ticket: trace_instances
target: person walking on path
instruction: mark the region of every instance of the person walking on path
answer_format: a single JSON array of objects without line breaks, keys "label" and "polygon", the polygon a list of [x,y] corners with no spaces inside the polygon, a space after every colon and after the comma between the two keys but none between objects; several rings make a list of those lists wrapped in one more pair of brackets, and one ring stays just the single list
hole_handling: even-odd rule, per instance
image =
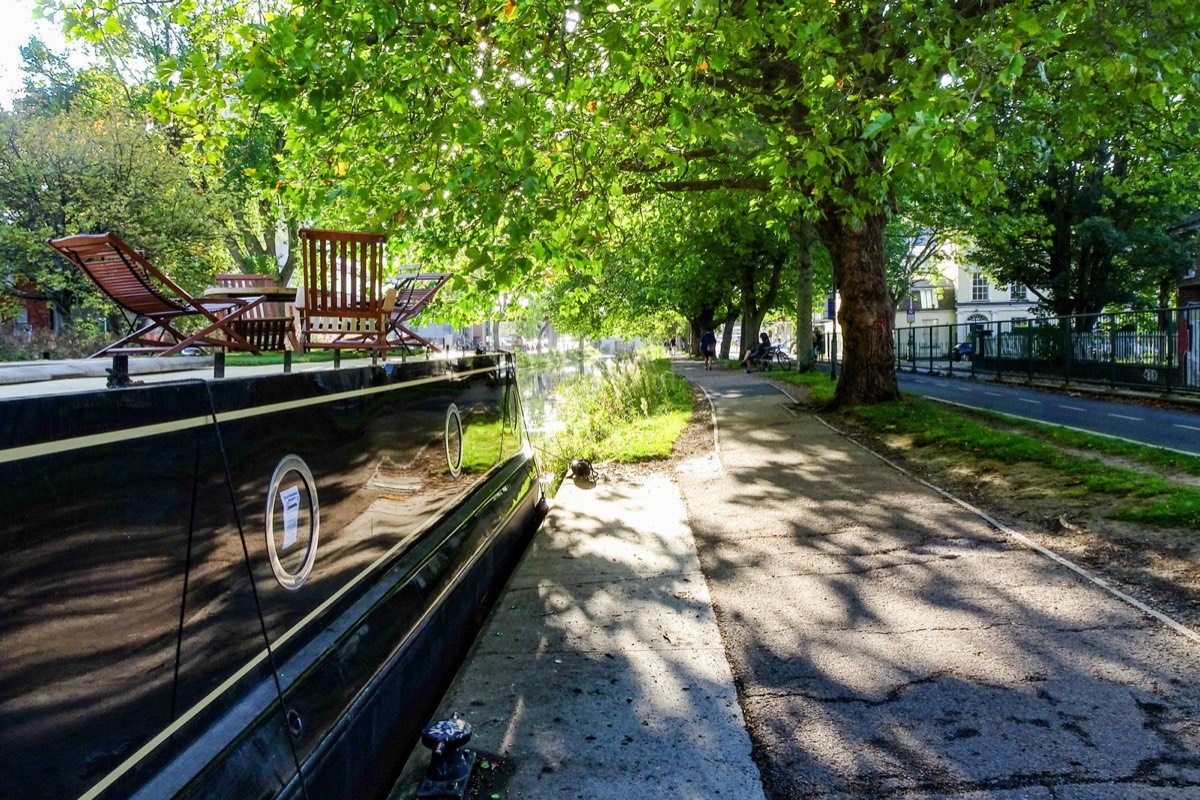
[{"label": "person walking on path", "polygon": [[700,340],[701,348],[701,354],[703,358],[705,370],[712,370],[712,360],[715,355],[717,341],[713,330],[705,330]]}]

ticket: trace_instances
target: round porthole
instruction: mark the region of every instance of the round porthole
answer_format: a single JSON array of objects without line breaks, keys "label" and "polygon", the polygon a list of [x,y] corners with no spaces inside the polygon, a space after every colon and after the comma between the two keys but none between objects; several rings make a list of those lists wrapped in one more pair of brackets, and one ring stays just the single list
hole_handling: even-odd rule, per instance
[{"label": "round porthole", "polygon": [[298,589],[308,577],[315,563],[319,537],[319,507],[315,482],[308,467],[298,455],[288,455],[279,462],[271,479],[266,508],[266,539],[269,558],[274,575],[283,587],[290,590]]},{"label": "round porthole", "polygon": [[461,471],[463,454],[463,433],[461,417],[456,405],[450,403],[445,424],[445,445],[448,467],[452,476],[458,477]]}]

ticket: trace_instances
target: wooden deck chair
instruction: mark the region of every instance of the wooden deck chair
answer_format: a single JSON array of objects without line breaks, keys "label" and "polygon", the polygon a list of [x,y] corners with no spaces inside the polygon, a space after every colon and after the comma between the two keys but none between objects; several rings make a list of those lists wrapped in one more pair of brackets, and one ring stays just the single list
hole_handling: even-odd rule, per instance
[{"label": "wooden deck chair", "polygon": [[390,341],[403,347],[407,350],[411,342],[416,342],[433,352],[440,352],[439,348],[415,332],[407,323],[424,311],[440,289],[451,277],[451,273],[423,273],[419,272],[401,273],[396,286],[396,301],[390,317],[388,335]]},{"label": "wooden deck chair", "polygon": [[309,348],[330,348],[388,350],[387,325],[395,299],[394,290],[382,291],[382,273],[386,235],[326,230],[301,229],[299,233],[304,275],[303,290],[297,293],[296,312],[297,351],[302,353]]},{"label": "wooden deck chair", "polygon": [[[285,303],[277,300],[267,300],[254,305],[237,318],[231,322],[231,328],[260,350],[271,351],[281,351],[286,349],[286,341],[291,340],[295,349],[296,341],[293,325],[293,315]],[[262,274],[219,274],[214,277],[217,287],[226,289],[275,291],[277,287],[273,276]]]},{"label": "wooden deck chair", "polygon": [[[255,350],[242,336],[230,330],[226,317],[241,304],[227,300],[207,300],[194,298],[113,233],[83,234],[48,240],[47,244],[88,275],[111,300],[130,316],[129,332],[120,340],[94,353],[92,358],[112,353],[148,353],[158,355],[174,355],[188,347],[205,345]],[[202,320],[202,327],[190,335],[177,329],[177,319],[198,315]]]}]

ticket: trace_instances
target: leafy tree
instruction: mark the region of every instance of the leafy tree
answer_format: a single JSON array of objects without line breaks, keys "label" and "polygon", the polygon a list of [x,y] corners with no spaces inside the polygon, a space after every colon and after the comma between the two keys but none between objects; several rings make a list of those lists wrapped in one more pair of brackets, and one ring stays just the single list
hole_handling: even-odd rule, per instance
[{"label": "leafy tree", "polygon": [[[832,259],[846,354],[837,399],[843,403],[873,402],[898,396],[892,364],[892,300],[884,272],[886,223],[898,199],[913,191],[979,199],[996,187],[997,165],[967,147],[971,141],[1007,138],[991,110],[997,99],[1019,103],[1041,90],[1042,75],[1088,75],[1095,98],[1135,95],[1181,116],[1194,106],[1198,6],[1188,0],[1148,0],[1085,5],[1074,0],[929,0],[923,3],[787,2],[616,2],[390,3],[298,3],[287,12],[228,30],[219,57],[181,64],[172,102],[186,102],[212,145],[251,113],[268,114],[285,128],[288,199],[314,215],[341,217],[398,230],[446,253],[461,254],[497,291],[539,270],[589,260],[596,248],[594,231],[615,197],[632,194],[731,191],[753,194],[773,218],[812,222]],[[95,29],[110,24],[112,4],[88,0]],[[1069,111],[1084,121],[1104,113],[1098,99]]]},{"label": "leafy tree", "polygon": [[1148,299],[1186,258],[1168,238],[1164,230],[1198,202],[1196,139],[1200,129],[1197,117],[1196,7],[1157,2],[1145,7],[1122,3],[1099,8],[1082,19],[1070,37],[1070,46],[1026,66],[1027,78],[1019,93],[1001,88],[980,117],[994,135],[979,137],[968,143],[976,156],[993,167],[1002,191],[970,202],[960,227],[973,246],[972,257],[998,282],[1024,284],[1048,311],[1058,315],[1093,314],[1110,304],[1126,305]]},{"label": "leafy tree", "polygon": [[1115,138],[1091,142],[1091,147],[1074,155],[1063,155],[1048,146],[1036,157],[1037,171],[1023,168],[1007,172],[1003,199],[977,210],[971,217],[972,242],[970,257],[998,282],[1023,284],[1055,316],[1082,315],[1076,322],[1089,329],[1096,314],[1109,305],[1151,304],[1161,285],[1190,263],[1188,250],[1165,232],[1194,205],[1184,202],[1189,192],[1163,185],[1162,176],[1169,175],[1179,183],[1178,167],[1159,158],[1138,157],[1132,150],[1132,143]]},{"label": "leafy tree", "polygon": [[[200,183],[226,201],[221,219],[228,230],[224,242],[237,271],[274,274],[278,283],[286,285],[294,271],[298,250],[299,217],[283,200],[284,179],[280,167],[285,145],[280,121],[249,111],[236,127],[216,134],[196,116],[201,109],[182,96],[171,96],[179,70],[203,70],[221,64],[230,31],[251,21],[262,22],[285,3],[217,0],[118,4],[88,0],[40,0],[41,12],[59,21],[69,34],[86,40],[131,89],[130,106],[152,112],[172,140],[201,167]],[[224,107],[202,109],[207,113],[227,113]]]},{"label": "leafy tree", "polygon": [[49,116],[16,112],[0,112],[0,262],[9,266],[2,289],[11,295],[52,302],[60,319],[69,319],[74,308],[99,295],[91,283],[44,244],[46,239],[71,233],[113,231],[141,250],[185,287],[199,292],[216,269],[226,266],[212,198],[196,189],[185,166],[153,127],[117,107],[100,116],[74,109]]}]

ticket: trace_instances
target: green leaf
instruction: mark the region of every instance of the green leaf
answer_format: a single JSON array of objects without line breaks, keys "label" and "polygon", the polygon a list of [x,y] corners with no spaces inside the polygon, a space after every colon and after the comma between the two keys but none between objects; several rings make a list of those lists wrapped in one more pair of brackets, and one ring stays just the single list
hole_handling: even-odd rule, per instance
[{"label": "green leaf", "polygon": [[868,139],[872,139],[884,128],[892,121],[892,115],[885,111],[878,111],[863,129],[863,138]]}]

